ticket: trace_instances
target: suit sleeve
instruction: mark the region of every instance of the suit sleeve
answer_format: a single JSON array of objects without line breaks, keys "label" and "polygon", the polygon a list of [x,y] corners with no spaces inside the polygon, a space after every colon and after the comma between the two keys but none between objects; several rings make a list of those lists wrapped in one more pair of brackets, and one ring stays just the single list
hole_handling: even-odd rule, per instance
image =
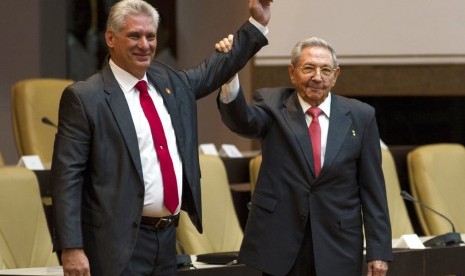
[{"label": "suit sleeve", "polygon": [[245,66],[250,59],[264,46],[268,44],[266,37],[251,23],[248,20],[237,32],[234,37],[234,41],[231,50],[227,53],[214,52],[197,67],[183,71],[182,73],[196,95],[196,99],[206,96],[219,88]]},{"label": "suit sleeve", "polygon": [[366,239],[366,257],[367,261],[378,260],[392,261],[392,251],[391,232],[384,177],[382,172],[381,161],[380,142],[374,111],[371,111],[370,115],[364,135],[361,155],[358,166],[358,171],[363,214]]},{"label": "suit sleeve", "polygon": [[241,87],[236,98],[231,103],[223,103],[218,96],[217,101],[223,123],[233,132],[247,138],[259,138],[265,135],[266,131],[272,123],[271,117],[267,114],[265,106],[266,106],[260,90],[255,93],[254,98],[256,104],[248,105],[245,100],[243,92]]},{"label": "suit sleeve", "polygon": [[85,115],[84,110],[77,96],[71,88],[66,88],[60,101],[59,124],[58,131],[55,138],[54,149],[54,156],[51,171],[51,180],[55,227],[54,236],[54,244],[55,250],[67,248],[78,248],[83,247],[83,242],[81,226],[81,203],[84,178],[90,145],[90,132]]}]

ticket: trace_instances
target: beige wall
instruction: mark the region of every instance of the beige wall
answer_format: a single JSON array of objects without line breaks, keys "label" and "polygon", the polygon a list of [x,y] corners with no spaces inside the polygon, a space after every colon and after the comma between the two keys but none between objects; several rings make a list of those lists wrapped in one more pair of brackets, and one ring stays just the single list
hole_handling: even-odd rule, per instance
[{"label": "beige wall", "polygon": [[463,14],[465,7],[465,1],[459,0],[449,0],[407,1],[403,0],[375,1],[356,0],[346,1],[326,1],[289,0],[273,2],[273,17],[270,23],[270,27],[273,31],[269,34],[270,46],[258,54],[257,61],[264,62],[279,63],[288,56],[291,48],[298,41],[306,37],[313,36],[321,37],[327,40],[333,45],[337,52],[342,64],[381,64],[446,63],[465,62],[465,18]]}]

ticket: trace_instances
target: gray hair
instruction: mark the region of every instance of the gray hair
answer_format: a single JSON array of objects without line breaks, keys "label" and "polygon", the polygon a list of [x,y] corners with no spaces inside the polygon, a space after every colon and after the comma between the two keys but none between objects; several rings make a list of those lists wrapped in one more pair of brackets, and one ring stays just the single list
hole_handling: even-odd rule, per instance
[{"label": "gray hair", "polygon": [[329,43],[322,39],[317,37],[310,37],[300,41],[296,44],[292,50],[291,55],[291,63],[294,67],[297,66],[298,61],[301,55],[302,50],[306,48],[312,47],[316,47],[323,48],[329,50],[332,56],[333,64],[334,68],[337,68],[339,66],[336,55],[335,51]]},{"label": "gray hair", "polygon": [[107,22],[107,30],[109,30],[116,34],[120,32],[123,27],[125,23],[125,17],[129,15],[145,15],[152,18],[155,29],[159,28],[158,27],[159,21],[159,14],[155,8],[148,3],[142,0],[122,0],[113,5],[110,10]]}]

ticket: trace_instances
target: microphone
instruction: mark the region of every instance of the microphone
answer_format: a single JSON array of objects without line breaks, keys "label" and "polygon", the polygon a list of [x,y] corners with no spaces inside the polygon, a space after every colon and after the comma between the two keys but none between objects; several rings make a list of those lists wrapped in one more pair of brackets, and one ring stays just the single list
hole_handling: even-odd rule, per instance
[{"label": "microphone", "polygon": [[427,209],[431,211],[445,219],[451,226],[452,232],[447,233],[439,235],[424,242],[424,245],[428,247],[440,247],[456,245],[464,242],[461,239],[461,235],[455,231],[455,227],[451,220],[444,215],[430,207],[414,197],[404,190],[399,194],[406,200],[418,204],[423,208]]},{"label": "microphone", "polygon": [[47,117],[45,117],[45,116],[41,118],[41,122],[47,125],[51,126],[55,128],[58,128],[58,126],[54,123]]}]

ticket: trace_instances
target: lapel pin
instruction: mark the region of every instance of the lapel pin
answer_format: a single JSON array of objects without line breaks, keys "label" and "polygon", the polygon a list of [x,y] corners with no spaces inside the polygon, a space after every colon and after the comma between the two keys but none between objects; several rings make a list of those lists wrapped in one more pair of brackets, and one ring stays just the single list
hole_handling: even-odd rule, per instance
[{"label": "lapel pin", "polygon": [[172,94],[171,93],[171,90],[168,88],[165,89],[165,90],[168,95]]},{"label": "lapel pin", "polygon": [[356,134],[355,130],[352,130],[352,135],[355,136],[356,136]]}]

